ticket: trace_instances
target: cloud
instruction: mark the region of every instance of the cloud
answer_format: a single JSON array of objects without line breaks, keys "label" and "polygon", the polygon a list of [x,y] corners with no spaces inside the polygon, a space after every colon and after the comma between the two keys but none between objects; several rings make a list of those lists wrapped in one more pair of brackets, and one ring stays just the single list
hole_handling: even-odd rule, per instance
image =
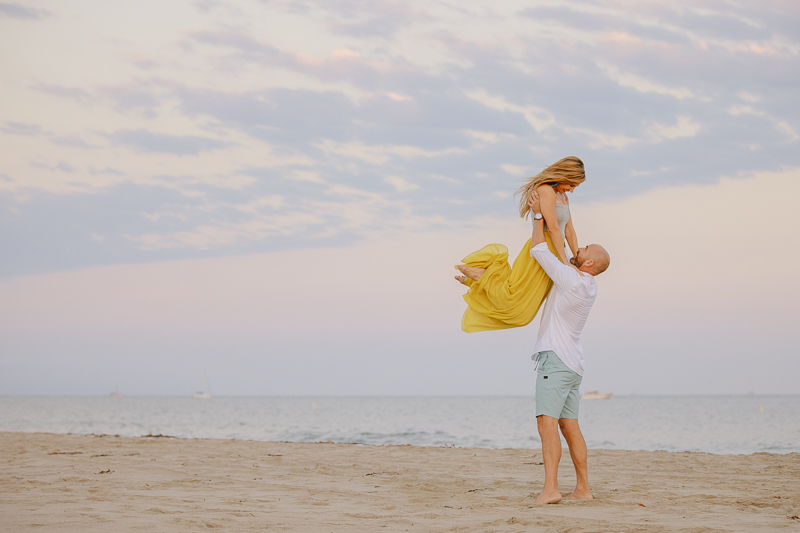
[{"label": "cloud", "polygon": [[658,83],[635,74],[622,72],[620,69],[612,65],[604,64],[600,64],[599,66],[606,74],[611,79],[623,87],[629,87],[643,93],[652,93],[669,96],[679,99],[697,97],[694,93],[687,88],[677,87],[670,87]]},{"label": "cloud", "polygon": [[239,93],[193,89],[188,87],[180,87],[175,90],[184,111],[191,116],[209,116],[228,127],[235,128],[259,139],[304,150],[317,146],[322,142],[342,143],[351,142],[378,145],[425,146],[420,152],[437,151],[441,155],[452,149],[462,149],[470,144],[461,129],[476,128],[503,133],[519,133],[529,129],[523,118],[492,110],[462,95],[424,94],[418,97],[397,97],[396,93],[376,93],[355,102],[338,91],[291,90],[282,88]]},{"label": "cloud", "polygon": [[419,185],[409,182],[401,177],[395,176],[389,176],[383,179],[385,182],[393,186],[399,192],[406,192],[415,190],[419,188]]},{"label": "cloud", "polygon": [[641,39],[649,41],[673,44],[685,44],[696,38],[715,39],[769,39],[770,33],[766,26],[758,20],[760,13],[747,12],[728,5],[724,11],[717,11],[718,6],[710,2],[699,2],[688,9],[661,9],[657,6],[630,2],[613,4],[593,2],[581,4],[575,3],[568,6],[544,6],[520,10],[519,15],[549,23],[554,22],[562,26],[585,32],[616,34],[620,37],[627,35],[637,41]]},{"label": "cloud", "polygon": [[160,84],[151,84],[138,81],[133,81],[127,83],[109,86],[103,86],[99,88],[99,92],[115,102],[117,109],[121,111],[139,111],[145,116],[151,118],[155,117],[157,108],[160,104],[160,100],[153,94],[153,90]]},{"label": "cloud", "polygon": [[675,125],[654,124],[648,128],[648,132],[653,139],[675,139],[687,137],[695,137],[702,129],[702,125],[694,120],[689,116],[679,116]]},{"label": "cloud", "polygon": [[47,131],[37,124],[30,124],[6,121],[3,125],[0,126],[0,131],[10,134],[16,135],[37,136],[47,134]]},{"label": "cloud", "polygon": [[235,206],[237,210],[254,213],[264,208],[278,209],[285,203],[285,196],[275,195],[268,195],[259,197],[245,204],[240,204]]},{"label": "cloud", "polygon": [[155,133],[142,129],[137,130],[119,130],[108,136],[115,142],[132,147],[144,153],[162,153],[180,155],[197,155],[202,152],[220,149],[229,145],[228,143],[209,138],[190,135],[181,136]]},{"label": "cloud", "polygon": [[[741,105],[733,104],[727,111],[731,116],[750,115],[765,118],[773,124],[775,129],[785,135],[792,141],[800,140],[800,136],[794,126],[785,120],[770,116],[766,112],[759,110],[750,105]],[[748,99],[745,101],[752,101],[752,99]]]},{"label": "cloud", "polygon": [[[585,200],[620,198],[670,184],[713,183],[720,177],[799,164],[800,113],[794,103],[800,79],[800,46],[785,19],[792,19],[792,8],[773,3],[757,8],[744,4],[722,8],[707,0],[688,6],[596,1],[533,7],[522,12],[475,10],[422,2],[276,1],[246,4],[203,2],[177,8],[175,19],[187,24],[161,26],[156,41],[130,34],[108,6],[98,8],[120,40],[95,39],[84,21],[75,26],[101,54],[93,61],[71,63],[71,74],[33,62],[11,74],[13,115],[0,118],[7,153],[0,171],[16,179],[2,186],[29,195],[19,221],[44,228],[83,253],[61,253],[64,269],[85,262],[156,260],[317,246],[320,241],[352,242],[399,224],[422,231],[462,224],[478,215],[502,217],[514,212],[512,194],[521,178],[571,153],[585,160],[589,178],[579,194]],[[101,210],[101,202],[116,207],[107,214],[125,222],[108,228],[93,219],[70,234],[61,234],[60,219],[79,219],[73,210]],[[54,255],[46,260],[14,240],[22,268],[60,268]],[[36,50],[32,35],[14,36],[17,49]],[[103,248],[84,248],[83,238],[103,234]],[[72,210],[42,190],[71,194]],[[267,20],[281,32],[250,25],[251,20]],[[61,218],[51,216],[45,206],[57,204]]]},{"label": "cloud", "polygon": [[48,18],[50,15],[49,11],[37,9],[16,4],[2,2],[4,3],[0,3],[0,14],[12,18],[27,20],[40,20]]},{"label": "cloud", "polygon": [[406,159],[411,159],[421,157],[433,158],[453,154],[465,154],[466,150],[456,147],[447,148],[439,150],[428,150],[414,146],[404,145],[371,145],[361,142],[339,143],[328,140],[315,145],[327,155],[333,154],[361,160],[376,165],[380,165],[385,163],[393,157],[400,157]]},{"label": "cloud", "polygon": [[605,131],[588,128],[574,128],[570,127],[565,129],[566,132],[580,139],[586,139],[588,147],[594,150],[598,150],[607,147],[618,149],[622,149],[631,144],[638,142],[639,139],[623,134],[612,134]]},{"label": "cloud", "polygon": [[81,148],[87,149],[96,147],[77,137],[51,137],[50,142],[56,145],[68,147]]},{"label": "cloud", "polygon": [[531,175],[531,169],[528,167],[510,164],[503,164],[499,166],[504,171],[510,174],[517,176]]},{"label": "cloud", "polygon": [[236,127],[255,137],[281,144],[291,144],[312,142],[322,137],[337,140],[343,140],[352,135],[352,114],[354,107],[348,98],[338,93],[279,89],[238,93],[180,88],[176,92],[180,99],[183,110],[190,115],[207,115],[230,127]]},{"label": "cloud", "polygon": [[282,50],[269,43],[257,39],[248,33],[230,30],[220,31],[201,30],[187,33],[187,38],[194,42],[235,50],[237,59],[261,65],[301,73],[325,82],[351,82],[360,88],[371,93],[380,91],[386,93],[397,92],[421,83],[435,83],[437,78],[420,67],[401,58],[387,57],[378,60],[364,56],[345,47],[334,49],[325,56],[315,56],[308,53]]},{"label": "cloud", "polygon": [[75,167],[64,161],[61,161],[57,163],[52,165],[36,162],[31,163],[31,166],[38,168],[57,171],[70,174],[76,171]]},{"label": "cloud", "polygon": [[543,108],[535,105],[520,105],[508,102],[502,95],[493,95],[482,89],[477,89],[466,93],[466,97],[481,103],[487,107],[501,111],[509,111],[515,113],[521,114],[525,119],[537,132],[541,132],[550,127],[555,125],[556,121],[554,117],[550,112]]},{"label": "cloud", "polygon": [[[323,219],[314,213],[292,212],[263,215],[243,222],[222,222],[212,225],[200,225],[189,230],[170,233],[155,233],[135,235],[125,235],[125,237],[136,244],[140,250],[148,251],[177,248],[203,251],[245,242],[262,240],[267,237],[293,235],[309,227],[321,224]],[[283,202],[272,202],[272,207]],[[243,209],[252,214],[255,210]]]},{"label": "cloud", "polygon": [[72,100],[82,104],[88,103],[92,101],[92,97],[89,92],[81,88],[44,84],[39,84],[32,87],[34,90]]},{"label": "cloud", "polygon": [[[85,331],[82,342],[97,360],[108,360],[108,342],[96,342],[97,331],[112,331],[120,348],[126,335],[151,337],[168,328],[181,343],[205,334],[226,346],[235,338],[256,338],[254,356],[265,358],[263,345],[275,346],[276,338],[303,344],[298,353],[272,350],[270,360],[306,366],[297,356],[309,348],[308,338],[322,338],[315,348],[339,358],[353,352],[369,359],[386,349],[386,339],[404,338],[410,330],[426,339],[405,354],[416,362],[443,356],[443,346],[463,357],[466,350],[525,359],[537,325],[495,334],[465,335],[459,331],[463,288],[454,281],[452,265],[469,252],[489,242],[502,242],[516,252],[530,235],[530,224],[515,217],[477,219],[442,231],[388,231],[345,246],[330,246],[324,237],[316,247],[134,265],[119,264],[37,276],[21,276],[0,282],[0,322],[4,336],[20,335],[30,355],[32,339]],[[664,393],[792,393],[798,360],[786,357],[797,343],[795,296],[800,288],[789,267],[800,258],[794,249],[785,249],[800,221],[794,202],[800,191],[800,168],[720,180],[713,184],[669,187],[608,202],[586,204],[574,196],[571,208],[581,243],[601,242],[612,254],[611,268],[598,279],[599,295],[582,338],[593,380],[606,381],[614,391]],[[774,186],[777,182],[787,189],[769,205],[775,224],[768,233],[741,213],[751,211],[753,192]],[[759,359],[770,366],[795,365],[781,376],[754,376],[746,364],[765,341],[770,343]],[[473,373],[478,384],[492,378],[508,386],[495,360]],[[686,379],[687,364],[714,368],[721,381],[710,384],[706,377]],[[196,244],[226,237],[224,232],[202,231],[184,237]],[[178,361],[173,342],[158,361]],[[106,236],[102,244],[87,236],[93,247],[114,246]],[[781,261],[764,261],[777,250],[784,250]],[[299,376],[290,389],[304,386]],[[731,250],[738,250],[734,261],[727,260]],[[378,332],[365,338],[364,330]]]},{"label": "cloud", "polygon": [[406,2],[396,2],[386,1],[377,3],[366,0],[330,0],[320,4],[328,14],[328,28],[331,33],[346,35],[353,37],[378,37],[386,39],[393,37],[400,30],[418,23],[427,21],[431,18],[422,11],[413,8]]},{"label": "cloud", "polygon": [[193,41],[200,43],[228,47],[252,54],[252,57],[259,57],[262,59],[269,57],[284,58],[288,60],[293,57],[291,54],[285,54],[267,43],[260,42],[248,34],[231,30],[216,31],[212,30],[199,30],[187,32],[186,36]]}]

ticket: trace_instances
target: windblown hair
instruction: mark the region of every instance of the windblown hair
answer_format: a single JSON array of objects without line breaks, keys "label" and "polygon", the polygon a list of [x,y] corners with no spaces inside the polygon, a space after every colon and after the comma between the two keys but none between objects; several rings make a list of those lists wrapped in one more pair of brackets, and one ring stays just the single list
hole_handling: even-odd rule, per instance
[{"label": "windblown hair", "polygon": [[552,185],[560,183],[568,183],[574,185],[578,185],[585,180],[584,164],[579,158],[572,156],[568,156],[549,166],[535,176],[528,178],[526,182],[517,190],[515,194],[520,196],[520,201],[519,205],[520,217],[526,218],[530,210],[528,202],[533,191],[543,184]]}]

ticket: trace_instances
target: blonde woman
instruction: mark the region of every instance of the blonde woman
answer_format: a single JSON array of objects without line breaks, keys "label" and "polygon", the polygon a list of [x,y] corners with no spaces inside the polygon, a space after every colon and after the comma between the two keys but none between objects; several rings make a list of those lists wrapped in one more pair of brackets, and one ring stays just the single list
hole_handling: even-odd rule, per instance
[{"label": "blonde woman", "polygon": [[[508,263],[508,248],[500,244],[490,244],[464,258],[462,265],[455,265],[464,275],[454,277],[469,288],[464,298],[468,305],[462,319],[462,329],[466,332],[483,331],[525,326],[533,320],[552,286],[552,281],[530,254],[530,240],[527,240],[511,268]],[[568,263],[563,241],[569,246],[573,256],[578,251],[578,242],[569,211],[569,202],[566,193],[571,192],[585,180],[584,165],[579,158],[571,156],[558,161],[527,181],[517,192],[520,197],[519,211],[522,218],[526,218],[530,211],[529,200],[533,190],[538,193],[546,229],[546,238],[549,249],[564,263]]]}]

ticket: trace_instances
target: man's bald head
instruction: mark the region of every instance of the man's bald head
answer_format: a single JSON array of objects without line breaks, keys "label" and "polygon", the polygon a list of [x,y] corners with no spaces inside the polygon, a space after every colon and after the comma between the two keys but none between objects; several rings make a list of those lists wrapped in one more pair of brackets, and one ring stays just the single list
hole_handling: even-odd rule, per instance
[{"label": "man's bald head", "polygon": [[592,244],[582,248],[580,248],[574,256],[570,258],[570,262],[579,269],[594,276],[598,275],[606,270],[610,263],[610,257],[608,253],[602,246],[596,244]]}]

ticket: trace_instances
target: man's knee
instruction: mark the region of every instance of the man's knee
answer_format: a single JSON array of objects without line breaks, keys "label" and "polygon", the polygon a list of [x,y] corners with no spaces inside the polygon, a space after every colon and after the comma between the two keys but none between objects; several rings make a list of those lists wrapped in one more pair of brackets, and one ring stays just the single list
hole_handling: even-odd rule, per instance
[{"label": "man's knee", "polygon": [[558,424],[563,428],[568,427],[566,428],[578,427],[578,421],[577,419],[569,418],[562,418],[558,419]]},{"label": "man's knee", "polygon": [[562,418],[558,420],[558,424],[563,435],[567,436],[567,434],[580,433],[579,423],[577,419]]},{"label": "man's knee", "polygon": [[547,415],[540,415],[535,418],[537,418],[537,426],[541,432],[541,430],[557,430],[559,423],[558,419]]}]

